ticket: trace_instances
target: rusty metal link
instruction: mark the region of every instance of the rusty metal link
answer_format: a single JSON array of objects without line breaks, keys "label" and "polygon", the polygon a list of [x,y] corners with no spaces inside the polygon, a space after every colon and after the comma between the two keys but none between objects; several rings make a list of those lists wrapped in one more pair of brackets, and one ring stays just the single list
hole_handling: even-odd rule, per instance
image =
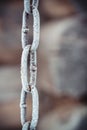
[{"label": "rusty metal link", "polygon": [[22,34],[21,38],[22,44],[22,48],[23,48],[27,45],[29,44],[29,27],[28,26],[29,16],[25,11],[24,9],[23,13],[22,24]]},{"label": "rusty metal link", "polygon": [[25,13],[32,14],[32,9],[34,8],[38,8],[39,0],[24,0],[24,10],[27,12]]},{"label": "rusty metal link", "polygon": [[[38,122],[39,108],[39,101],[38,92],[36,87],[37,71],[37,51],[36,53],[39,44],[39,40],[40,26],[40,21],[38,9],[37,10],[39,0],[24,0],[24,8],[22,24],[22,33],[21,37],[22,45],[23,50],[21,60],[21,75],[22,87],[20,103],[21,115],[21,123],[23,127],[22,130],[35,130]],[[32,117],[31,121],[26,121],[26,109],[27,107],[26,102],[27,94],[30,93],[32,94]],[[29,43],[29,28],[28,26],[29,16],[31,13],[33,16],[33,41],[31,45]],[[32,5],[32,9],[31,7]]]},{"label": "rusty metal link", "polygon": [[[36,8],[37,7],[33,8],[32,12],[33,12],[32,16],[33,14],[33,41],[31,49],[32,51],[37,50],[38,46],[39,46],[40,32],[40,18],[38,9]],[[22,26],[22,35],[21,39],[22,43],[22,48],[23,48],[27,45],[29,44],[29,29],[28,25],[29,17],[29,13],[28,15],[24,9],[23,15]]]},{"label": "rusty metal link", "polygon": [[34,8],[33,11],[33,22],[34,20],[33,25],[33,42],[31,48],[31,50],[36,51],[39,45],[40,33],[40,18],[39,13],[37,8]]},{"label": "rusty metal link", "polygon": [[[30,92],[30,89],[32,89],[34,85],[35,86],[36,86],[36,82],[37,72],[37,62],[36,51],[30,51],[31,49],[31,45],[27,45],[27,47],[26,45],[24,49],[23,49],[21,61],[21,76],[22,86],[25,92]],[[30,70],[29,72],[28,70],[28,65],[29,65],[28,61],[28,57],[30,60]],[[29,73],[30,77],[30,80],[28,80],[28,71]]]},{"label": "rusty metal link", "polygon": [[[38,112],[39,108],[39,104],[38,100],[39,100],[37,88],[35,87],[31,90],[32,96],[32,118],[31,122],[27,121],[26,120],[26,111],[27,105],[26,105],[27,91],[26,93],[22,87],[21,96],[21,101],[20,102],[21,114],[22,112],[21,117],[21,123],[23,127],[23,129],[21,130],[26,130],[30,129],[28,130],[35,130],[36,127],[38,122],[38,117],[39,113]],[[26,129],[24,129],[27,127],[27,128],[29,129]]]}]

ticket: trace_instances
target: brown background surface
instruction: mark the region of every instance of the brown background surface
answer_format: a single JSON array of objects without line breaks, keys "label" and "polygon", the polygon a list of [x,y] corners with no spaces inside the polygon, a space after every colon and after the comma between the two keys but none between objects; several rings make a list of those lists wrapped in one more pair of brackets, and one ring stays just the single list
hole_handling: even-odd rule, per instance
[{"label": "brown background surface", "polygon": [[[82,106],[77,100],[73,99],[70,97],[64,97],[60,98],[57,91],[55,89],[54,82],[53,84],[52,72],[49,65],[49,58],[51,58],[51,56],[48,51],[54,48],[55,49],[56,47],[57,39],[61,37],[61,30],[63,30],[68,23],[70,21],[66,21],[66,19],[73,18],[75,13],[75,10],[71,3],[67,0],[40,0],[39,8],[41,20],[41,31],[40,44],[38,52],[38,80],[37,84],[39,92],[40,98],[40,117],[38,127],[38,129],[42,130],[42,128],[45,130],[49,129],[43,127],[49,125],[50,121],[51,118],[55,119],[56,114],[54,113],[58,113],[59,117],[62,121],[67,120],[68,116],[74,109],[74,107]],[[10,129],[14,130],[21,129],[20,120],[20,113],[19,106],[21,87],[20,72],[21,52],[22,54],[21,41],[21,28],[22,20],[23,4],[23,0],[2,0],[4,1],[0,1],[0,130],[10,130]],[[28,114],[31,113],[31,107],[30,107],[27,114],[28,118],[32,115]],[[30,31],[30,43],[32,40],[32,34]],[[31,102],[30,97],[28,102],[29,106],[31,106]],[[48,124],[44,124],[45,118],[48,123]],[[61,21],[64,22],[62,27],[61,25]],[[32,24],[30,22],[30,28],[32,28]],[[46,119],[46,115],[48,115],[47,117]],[[56,127],[55,125],[55,129],[57,129]],[[61,26],[61,28],[58,27]]]}]

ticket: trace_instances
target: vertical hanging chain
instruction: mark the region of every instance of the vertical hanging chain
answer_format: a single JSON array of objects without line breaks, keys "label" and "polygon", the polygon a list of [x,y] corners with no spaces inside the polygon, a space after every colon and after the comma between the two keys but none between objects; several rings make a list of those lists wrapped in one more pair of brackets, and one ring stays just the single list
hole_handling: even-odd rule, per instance
[{"label": "vertical hanging chain", "polygon": [[[22,28],[22,34],[21,38],[23,51],[22,53],[21,62],[21,75],[22,87],[20,103],[21,123],[23,127],[22,130],[35,130],[38,122],[39,108],[39,101],[38,92],[36,86],[37,70],[37,49],[39,44],[40,28],[40,19],[38,9],[37,10],[39,1],[37,0],[24,0],[24,9],[23,13]],[[30,122],[28,121],[26,121],[26,106],[27,108],[26,102],[27,94],[30,93],[32,94],[32,118]],[[28,25],[29,15],[33,15],[33,41],[31,45],[29,43],[29,29]],[[29,70],[29,75],[28,72],[28,68]],[[29,66],[31,67],[28,67]],[[29,77],[31,78],[28,78]]]}]

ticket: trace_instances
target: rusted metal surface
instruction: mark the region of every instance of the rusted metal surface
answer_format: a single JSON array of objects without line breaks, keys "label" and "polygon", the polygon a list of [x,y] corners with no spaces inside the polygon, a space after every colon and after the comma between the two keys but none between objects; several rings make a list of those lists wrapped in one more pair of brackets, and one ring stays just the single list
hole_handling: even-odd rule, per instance
[{"label": "rusted metal surface", "polygon": [[[40,21],[38,9],[37,10],[38,4],[38,0],[33,0],[31,5],[31,1],[29,0],[24,0],[24,10],[23,14],[22,31],[22,45],[23,51],[21,61],[21,75],[22,85],[21,98],[20,102],[21,116],[21,123],[23,127],[22,129],[25,130],[29,130],[27,129],[34,130],[35,130],[38,122],[39,110],[39,101],[38,92],[36,86],[37,70],[37,53],[36,51],[38,47],[39,43],[39,39],[40,25]],[[27,107],[26,103],[27,93],[31,93],[32,97],[32,117],[31,121],[27,122],[26,119],[26,107]],[[29,31],[28,25],[29,15],[33,15],[33,41],[31,46],[29,43],[28,37]],[[29,68],[30,70],[28,75],[28,66],[30,66]],[[28,60],[29,58],[29,62]]]}]

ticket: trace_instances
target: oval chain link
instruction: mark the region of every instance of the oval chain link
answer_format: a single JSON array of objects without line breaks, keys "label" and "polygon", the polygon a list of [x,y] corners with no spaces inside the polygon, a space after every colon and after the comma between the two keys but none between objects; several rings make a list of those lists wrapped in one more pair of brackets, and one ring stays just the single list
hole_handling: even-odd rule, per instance
[{"label": "oval chain link", "polygon": [[[38,92],[36,86],[37,70],[37,51],[36,53],[39,44],[40,30],[40,18],[38,10],[38,6],[39,0],[32,0],[32,4],[31,5],[31,0],[24,0],[24,7],[22,23],[22,33],[21,37],[22,45],[23,50],[21,60],[21,75],[22,87],[20,103],[21,123],[23,127],[22,130],[35,130],[38,122],[39,110],[39,99]],[[26,121],[26,109],[27,107],[26,102],[27,94],[30,93],[32,94],[32,117],[31,121]],[[33,16],[33,41],[31,45],[29,43],[29,29],[28,25],[29,15],[32,14]],[[29,70],[29,75],[28,72],[28,68]],[[31,67],[28,67],[29,66]],[[31,78],[28,78],[29,77]]]}]

